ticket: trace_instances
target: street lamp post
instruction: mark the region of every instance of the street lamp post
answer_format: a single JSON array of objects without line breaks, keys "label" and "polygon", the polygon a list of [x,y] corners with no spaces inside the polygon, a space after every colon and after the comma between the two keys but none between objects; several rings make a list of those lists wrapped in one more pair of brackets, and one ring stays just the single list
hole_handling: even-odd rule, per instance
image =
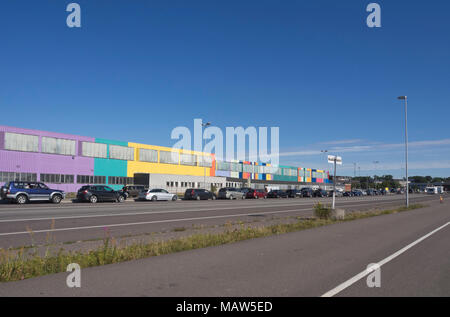
[{"label": "street lamp post", "polygon": [[[204,166],[204,144],[205,143],[203,135],[203,130],[202,133],[202,160]],[[203,185],[204,189],[208,189],[206,187],[206,168],[207,167],[203,166],[204,172],[204,183]],[[202,127],[206,127],[205,128],[211,125],[211,122],[206,122],[208,123],[202,123]]]},{"label": "street lamp post", "polygon": [[409,207],[409,190],[408,171],[408,139],[407,120],[407,96],[401,96],[397,98],[400,100],[404,100],[405,102],[405,160],[406,188],[406,207]]}]

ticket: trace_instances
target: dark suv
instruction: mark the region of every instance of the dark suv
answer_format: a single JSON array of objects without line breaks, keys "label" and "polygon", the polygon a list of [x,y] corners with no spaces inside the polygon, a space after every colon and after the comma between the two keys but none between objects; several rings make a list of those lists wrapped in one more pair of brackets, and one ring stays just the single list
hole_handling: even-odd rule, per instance
[{"label": "dark suv", "polygon": [[134,197],[138,197],[141,192],[149,190],[147,189],[149,188],[143,185],[126,185],[122,188],[122,192],[125,196],[125,198]]},{"label": "dark suv", "polygon": [[184,200],[207,200],[211,199],[214,200],[217,198],[215,194],[207,190],[203,189],[187,189],[185,192],[184,196]]},{"label": "dark suv", "polygon": [[328,194],[326,190],[322,189],[316,189],[313,193],[313,197],[328,197]]},{"label": "dark suv", "polygon": [[77,193],[77,199],[80,201],[87,201],[92,203],[96,203],[100,201],[109,201],[122,202],[125,200],[125,196],[122,191],[115,191],[110,187],[102,185],[87,185],[80,188]]},{"label": "dark suv", "polygon": [[7,183],[1,188],[0,192],[1,198],[16,202],[19,204],[24,204],[28,202],[35,201],[50,201],[54,203],[60,203],[65,197],[65,193],[61,190],[51,189],[43,183],[37,182],[33,182],[14,181]]},{"label": "dark suv", "polygon": [[301,191],[301,197],[307,197],[309,198],[313,197],[314,191],[310,188],[302,188]]},{"label": "dark suv", "polygon": [[295,189],[289,189],[287,190],[286,191],[286,192],[289,198],[295,198],[301,196],[301,192],[299,190]]},{"label": "dark suv", "polygon": [[267,194],[267,198],[288,198],[288,194],[284,191],[280,190],[272,190]]}]

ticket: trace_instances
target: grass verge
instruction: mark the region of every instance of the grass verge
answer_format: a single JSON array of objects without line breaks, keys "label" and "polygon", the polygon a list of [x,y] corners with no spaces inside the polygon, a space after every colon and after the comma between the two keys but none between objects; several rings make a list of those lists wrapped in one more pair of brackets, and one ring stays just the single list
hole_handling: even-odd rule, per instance
[{"label": "grass verge", "polygon": [[25,248],[15,251],[0,249],[0,282],[15,281],[54,273],[65,272],[68,264],[77,263],[83,268],[116,263],[172,253],[177,252],[221,245],[250,239],[270,236],[319,227],[336,223],[412,210],[425,207],[419,203],[408,208],[404,207],[380,211],[358,212],[348,214],[344,220],[335,220],[319,218],[304,220],[300,220],[296,222],[254,227],[242,225],[237,229],[227,229],[223,232],[211,234],[205,233],[194,234],[190,236],[166,241],[159,241],[147,243],[139,243],[128,245],[122,245],[107,233],[100,248],[86,252],[69,252],[61,249],[56,253],[47,253],[42,257],[35,252],[30,257]]}]

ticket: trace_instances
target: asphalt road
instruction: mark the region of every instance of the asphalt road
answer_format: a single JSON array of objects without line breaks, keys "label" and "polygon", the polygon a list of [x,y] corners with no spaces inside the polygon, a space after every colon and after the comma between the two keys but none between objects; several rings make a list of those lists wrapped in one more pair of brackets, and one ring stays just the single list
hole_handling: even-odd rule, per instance
[{"label": "asphalt road", "polygon": [[[450,296],[450,204],[432,201],[428,207],[407,212],[368,218],[297,232],[214,247],[183,252],[105,266],[81,269],[81,288],[67,288],[66,283],[67,272],[16,282],[0,283],[0,296],[322,296],[342,285],[347,285],[332,296]],[[381,263],[381,288],[367,288],[365,276],[358,280],[353,279],[371,263]]]},{"label": "asphalt road", "polygon": [[[252,221],[257,217],[296,216],[311,216],[313,212],[312,206],[318,201],[325,203],[331,203],[331,198],[313,199],[306,198],[289,199],[244,200],[226,201],[221,200],[211,201],[143,202],[107,203],[90,204],[86,203],[74,203],[55,205],[45,203],[24,205],[0,204],[0,248],[17,247],[45,243],[50,232],[53,240],[59,243],[81,241],[105,237],[105,227],[113,237],[127,236],[155,232],[169,231],[182,227],[189,227],[193,225],[212,225],[223,224],[229,221]],[[386,207],[403,204],[403,196],[392,195],[391,196],[357,197],[343,197],[337,199],[337,206],[349,210],[358,210],[376,207]],[[436,196],[418,195],[411,195],[411,202],[418,202],[436,200]]]}]

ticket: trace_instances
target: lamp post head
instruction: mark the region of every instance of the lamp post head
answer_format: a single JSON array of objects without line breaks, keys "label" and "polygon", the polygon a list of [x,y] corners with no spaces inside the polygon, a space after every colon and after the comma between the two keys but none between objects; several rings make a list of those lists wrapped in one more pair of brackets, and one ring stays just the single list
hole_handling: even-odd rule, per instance
[{"label": "lamp post head", "polygon": [[211,125],[211,122],[206,122],[208,123],[202,123],[203,128],[204,127],[207,127]]},{"label": "lamp post head", "polygon": [[407,96],[400,96],[396,99],[403,100],[407,100]]}]

